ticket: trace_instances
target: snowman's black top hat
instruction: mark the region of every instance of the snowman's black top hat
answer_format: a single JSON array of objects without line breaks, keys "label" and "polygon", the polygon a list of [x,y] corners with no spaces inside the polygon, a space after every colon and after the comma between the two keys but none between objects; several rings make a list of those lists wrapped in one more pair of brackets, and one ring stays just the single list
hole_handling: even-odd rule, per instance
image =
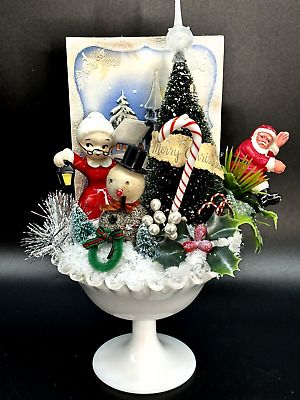
[{"label": "snowman's black top hat", "polygon": [[134,145],[128,145],[128,146],[122,159],[115,159],[116,162],[120,165],[127,169],[137,173],[146,174],[147,172],[143,167],[147,154],[146,151]]}]

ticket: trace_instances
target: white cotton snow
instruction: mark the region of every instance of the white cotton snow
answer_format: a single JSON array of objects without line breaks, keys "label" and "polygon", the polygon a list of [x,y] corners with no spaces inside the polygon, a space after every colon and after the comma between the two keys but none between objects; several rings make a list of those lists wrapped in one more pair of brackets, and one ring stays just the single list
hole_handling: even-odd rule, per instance
[{"label": "white cotton snow", "polygon": [[[79,244],[72,244],[64,247],[63,251],[59,251],[52,259],[52,263],[57,266],[59,272],[66,274],[73,280],[96,287],[104,283],[110,290],[117,290],[126,285],[131,291],[138,292],[146,288],[156,291],[162,291],[166,286],[170,286],[174,289],[180,289],[184,287],[186,283],[191,281],[195,284],[203,284],[209,280],[218,276],[217,273],[212,272],[206,260],[206,253],[197,250],[187,255],[184,261],[177,266],[170,267],[165,269],[161,264],[143,256],[136,252],[131,242],[125,242],[124,245],[122,258],[118,265],[110,271],[106,272],[98,272],[91,267],[88,260],[88,251]],[[97,253],[100,260],[105,261],[110,248],[109,244],[104,244]]]},{"label": "white cotton snow", "polygon": [[213,245],[216,246],[224,247],[225,246],[229,246],[229,249],[234,253],[237,255],[239,255],[242,241],[242,234],[241,232],[237,230],[234,234],[233,236],[226,238],[221,238],[217,240],[213,241]]}]

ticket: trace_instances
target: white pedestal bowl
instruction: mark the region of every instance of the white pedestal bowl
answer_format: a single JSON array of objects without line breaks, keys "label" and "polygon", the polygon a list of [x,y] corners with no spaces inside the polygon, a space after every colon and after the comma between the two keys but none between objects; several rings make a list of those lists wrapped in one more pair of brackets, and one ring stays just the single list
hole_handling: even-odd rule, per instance
[{"label": "white pedestal bowl", "polygon": [[104,383],[116,389],[126,392],[140,394],[152,394],[171,390],[185,383],[193,374],[196,366],[196,362],[193,352],[182,342],[170,336],[156,333],[156,320],[170,316],[182,310],[194,300],[205,284],[195,284],[189,279],[182,288],[166,287],[162,290],[156,291],[149,288],[135,292],[130,290],[127,286],[123,286],[117,290],[111,290],[104,283],[97,287],[95,287],[80,283],[86,293],[97,306],[108,313],[117,317],[133,321],[133,333],[120,336],[110,340],[101,346],[95,354],[93,361],[93,367],[96,374]]}]

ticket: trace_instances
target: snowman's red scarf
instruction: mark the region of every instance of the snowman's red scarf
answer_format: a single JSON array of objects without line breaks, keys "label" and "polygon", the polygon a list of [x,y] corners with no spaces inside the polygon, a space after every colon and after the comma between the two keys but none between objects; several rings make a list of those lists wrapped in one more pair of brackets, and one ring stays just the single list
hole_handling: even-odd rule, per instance
[{"label": "snowman's red scarf", "polygon": [[132,203],[125,203],[125,205],[123,205],[121,201],[118,201],[111,199],[109,204],[107,205],[102,206],[102,210],[105,211],[118,211],[122,210],[126,212],[131,213],[136,207],[140,205],[140,201],[136,201]]}]

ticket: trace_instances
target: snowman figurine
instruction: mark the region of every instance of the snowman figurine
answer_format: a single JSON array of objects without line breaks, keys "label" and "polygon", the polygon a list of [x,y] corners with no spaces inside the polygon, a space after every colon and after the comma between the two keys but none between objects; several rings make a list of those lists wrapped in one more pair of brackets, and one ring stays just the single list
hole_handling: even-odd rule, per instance
[{"label": "snowman figurine", "polygon": [[114,209],[120,209],[129,212],[135,207],[139,205],[139,199],[143,193],[145,188],[145,180],[144,176],[146,171],[143,167],[146,157],[146,152],[137,146],[129,145],[127,148],[122,160],[115,159],[117,165],[112,168],[107,175],[106,184],[108,192],[112,199],[111,204]]},{"label": "snowman figurine", "polygon": [[146,213],[145,208],[140,204],[139,199],[143,194],[145,186],[145,180],[144,176],[146,171],[143,167],[146,157],[146,152],[137,146],[129,145],[122,160],[115,159],[117,164],[109,171],[107,176],[106,185],[109,194],[111,198],[109,205],[104,207],[99,223],[103,226],[112,230],[118,229],[122,229],[125,235],[126,240],[134,241],[134,237],[143,217]]}]

